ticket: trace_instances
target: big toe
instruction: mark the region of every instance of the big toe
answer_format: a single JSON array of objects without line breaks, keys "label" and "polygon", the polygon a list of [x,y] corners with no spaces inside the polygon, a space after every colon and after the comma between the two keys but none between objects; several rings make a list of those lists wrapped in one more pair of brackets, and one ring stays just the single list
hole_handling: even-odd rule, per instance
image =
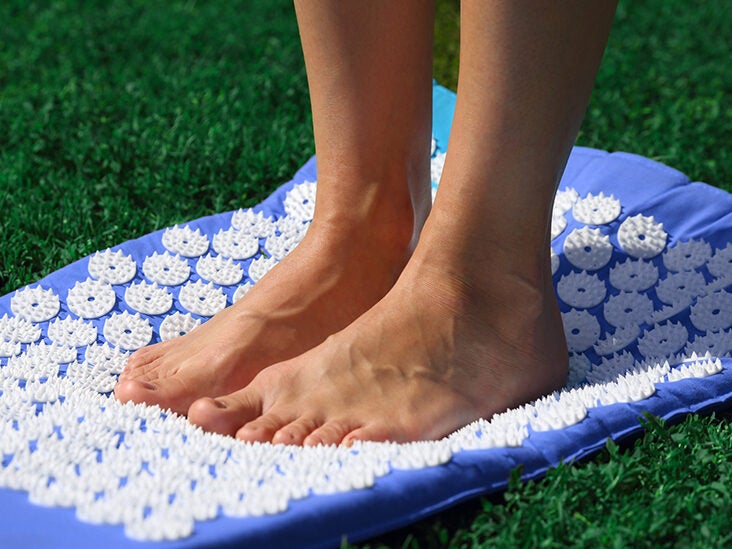
[{"label": "big toe", "polygon": [[189,388],[177,379],[172,377],[153,381],[140,378],[121,378],[115,387],[114,393],[116,398],[123,402],[145,403],[152,405],[156,405],[182,415],[186,413],[187,409],[191,402],[195,398]]},{"label": "big toe", "polygon": [[114,389],[114,394],[116,398],[122,402],[151,403],[157,398],[158,386],[151,382],[139,379],[130,379],[120,378]]}]

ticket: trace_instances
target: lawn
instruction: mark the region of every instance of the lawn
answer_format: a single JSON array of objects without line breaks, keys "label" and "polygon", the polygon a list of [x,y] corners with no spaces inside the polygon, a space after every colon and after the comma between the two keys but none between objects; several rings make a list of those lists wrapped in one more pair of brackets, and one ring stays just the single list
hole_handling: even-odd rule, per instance
[{"label": "lawn", "polygon": [[[0,5],[0,247],[0,294],[7,293],[90,253],[169,225],[213,213],[257,204],[314,153],[306,80],[292,7],[289,1],[33,1],[7,0]],[[541,481],[522,484],[515,475],[507,494],[472,502],[369,544],[413,547],[462,546],[728,546],[732,505],[732,431],[727,419],[692,417],[678,426],[665,426],[649,418],[647,434],[636,442],[614,445],[585,463],[560,466]],[[621,2],[578,144],[641,154],[680,169],[691,177],[732,191],[732,18],[728,0],[692,1]],[[456,1],[438,1],[435,76],[445,86],[456,88],[459,21]]]}]

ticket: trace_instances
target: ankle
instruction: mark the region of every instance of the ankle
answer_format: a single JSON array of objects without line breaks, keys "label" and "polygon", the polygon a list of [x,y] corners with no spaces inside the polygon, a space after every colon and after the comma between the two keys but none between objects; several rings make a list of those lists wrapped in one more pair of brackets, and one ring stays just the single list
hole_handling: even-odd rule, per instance
[{"label": "ankle", "polygon": [[329,196],[318,195],[316,211],[309,233],[316,235],[323,245],[353,248],[360,246],[364,251],[391,258],[403,267],[413,252],[432,203],[428,195],[429,187],[425,185],[427,192],[424,196],[415,196],[407,189],[401,189],[397,192],[390,193],[378,188],[370,192],[368,188],[358,197],[347,202],[340,196],[334,205]]},{"label": "ankle", "polygon": [[430,248],[427,238],[420,243],[410,262],[408,276],[416,286],[425,288],[433,301],[437,301],[459,317],[469,318],[476,322],[490,325],[505,333],[507,341],[533,326],[539,331],[544,330],[548,323],[562,325],[549,268],[537,268],[528,273],[510,268],[497,257],[490,261],[472,263],[450,248],[443,245],[440,249]]},{"label": "ankle", "polygon": [[478,292],[486,292],[498,299],[505,298],[510,301],[519,293],[531,301],[540,301],[546,294],[553,298],[550,249],[547,233],[538,222],[533,227],[524,222],[498,223],[493,216],[478,223],[470,223],[446,211],[443,202],[442,209],[438,203],[433,210],[421,238],[419,254],[424,256],[428,263],[434,264],[438,270],[455,272],[464,285]]}]

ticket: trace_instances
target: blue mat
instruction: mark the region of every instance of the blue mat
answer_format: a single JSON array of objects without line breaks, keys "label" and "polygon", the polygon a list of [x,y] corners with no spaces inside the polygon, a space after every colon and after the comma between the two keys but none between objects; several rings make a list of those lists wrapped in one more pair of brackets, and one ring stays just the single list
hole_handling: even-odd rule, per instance
[{"label": "blue mat", "polygon": [[[603,447],[606,439],[638,434],[645,411],[667,419],[728,406],[732,389],[732,293],[732,196],[707,184],[691,182],[683,173],[639,156],[577,147],[573,150],[555,203],[552,244],[554,277],[572,357],[568,387],[534,403],[471,424],[440,441],[406,444],[362,443],[350,448],[302,448],[242,443],[195,429],[182,418],[154,407],[122,405],[108,396],[128,352],[145,344],[185,333],[240,296],[303,238],[312,214],[316,174],[313,158],[292,179],[251,211],[227,212],[145,236],[67,266],[32,285],[0,298],[0,547],[121,547],[336,546],[344,536],[356,541],[396,528],[472,497],[505,489],[511,469],[522,464],[525,478],[537,478],[559,462],[585,456]],[[436,85],[434,92],[433,180],[439,179],[450,130],[456,95]]]}]

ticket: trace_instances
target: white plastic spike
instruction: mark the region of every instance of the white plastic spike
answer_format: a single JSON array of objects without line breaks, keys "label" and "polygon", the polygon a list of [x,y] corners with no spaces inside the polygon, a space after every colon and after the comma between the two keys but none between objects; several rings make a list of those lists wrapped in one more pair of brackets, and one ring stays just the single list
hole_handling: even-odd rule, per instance
[{"label": "white plastic spike", "polygon": [[611,195],[607,197],[601,192],[598,196],[590,193],[585,197],[576,201],[572,210],[574,218],[579,222],[591,225],[601,225],[610,223],[619,217],[621,210],[621,203]]},{"label": "white plastic spike", "polygon": [[275,229],[274,223],[271,217],[265,217],[262,212],[256,213],[250,209],[245,210],[241,209],[233,213],[231,223],[232,227],[246,234],[252,235],[257,238],[265,238],[274,233]]},{"label": "white plastic spike", "polygon": [[88,278],[83,282],[76,281],[75,286],[68,291],[66,302],[70,310],[79,317],[90,319],[97,318],[105,315],[112,310],[116,302],[116,295],[110,283],[100,280],[96,280]]},{"label": "white plastic spike", "polygon": [[298,246],[302,239],[302,234],[297,232],[293,233],[287,233],[275,234],[268,237],[265,243],[265,248],[267,252],[272,257],[279,261],[289,254],[293,250]]},{"label": "white plastic spike", "polygon": [[659,276],[658,268],[654,264],[649,261],[629,259],[618,263],[610,269],[609,276],[609,280],[612,286],[622,291],[643,291],[652,287],[657,283]]},{"label": "white plastic spike", "polygon": [[152,281],[161,285],[174,286],[180,285],[187,281],[190,275],[190,267],[187,261],[178,255],[173,255],[166,251],[162,255],[155,252],[144,260],[142,269],[146,277]]},{"label": "white plastic spike", "polygon": [[285,216],[277,220],[276,225],[276,233],[274,234],[284,235],[296,241],[301,241],[310,226],[310,222],[301,220],[295,217]]},{"label": "white plastic spike", "polygon": [[702,239],[681,242],[677,242],[674,246],[668,247],[663,254],[663,263],[668,270],[677,272],[682,271],[695,270],[705,265],[712,255],[711,245]]},{"label": "white plastic spike", "polygon": [[309,227],[309,222],[305,222],[293,217],[286,216],[277,221],[277,231],[268,237],[265,243],[265,249],[269,255],[279,261],[297,247],[304,237]]},{"label": "white plastic spike", "polygon": [[317,182],[306,181],[302,183],[294,185],[292,189],[287,192],[284,202],[284,207],[287,215],[292,217],[301,221],[312,221],[315,205]]},{"label": "white plastic spike", "polygon": [[612,334],[606,333],[604,338],[598,340],[594,347],[595,352],[599,355],[606,356],[621,351],[635,342],[640,334],[640,325],[629,324],[615,330]]},{"label": "white plastic spike", "polygon": [[709,294],[732,287],[732,273],[728,273],[725,277],[719,277],[708,283],[704,289],[704,294]]},{"label": "white plastic spike", "polygon": [[709,355],[701,359],[693,355],[691,362],[683,364],[677,368],[670,371],[667,376],[668,381],[672,382],[690,378],[701,378],[721,372],[723,368],[720,359],[712,359]]},{"label": "white plastic spike", "polygon": [[553,216],[563,215],[571,209],[579,197],[578,193],[575,189],[567,187],[567,188],[557,191],[553,203]]},{"label": "white plastic spike", "polygon": [[691,322],[698,330],[706,332],[714,332],[727,329],[732,325],[732,294],[725,291],[722,291],[700,297],[695,304],[691,307],[690,318]]},{"label": "white plastic spike", "polygon": [[551,221],[551,239],[553,240],[563,233],[567,226],[567,218],[563,215],[553,215]]},{"label": "white plastic spike", "polygon": [[162,242],[166,249],[174,254],[178,254],[184,257],[197,257],[204,254],[209,248],[209,241],[207,237],[201,233],[200,229],[193,230],[187,225],[180,227],[176,225],[165,230],[162,236]]},{"label": "white plastic spike", "polygon": [[610,296],[604,305],[603,310],[604,316],[608,323],[616,327],[621,328],[628,326],[638,326],[649,321],[653,312],[653,303],[647,295],[636,292],[622,292],[619,294]]},{"label": "white plastic spike", "polygon": [[141,280],[141,282],[128,286],[125,292],[125,303],[134,310],[144,314],[153,315],[159,315],[169,311],[173,303],[173,296],[164,288],[159,287],[155,282],[151,284]]},{"label": "white plastic spike", "polygon": [[647,259],[652,258],[658,255],[665,249],[667,238],[667,234],[663,229],[663,224],[656,222],[653,216],[645,216],[639,214],[634,216],[626,218],[621,224],[618,230],[618,240],[623,250],[629,255],[633,257]]},{"label": "white plastic spike", "polygon": [[147,320],[140,317],[138,313],[132,314],[125,311],[121,313],[116,313],[109,317],[105,322],[103,332],[107,341],[123,350],[136,350],[148,344],[152,338],[152,327]]},{"label": "white plastic spike", "polygon": [[11,340],[0,339],[0,357],[12,357],[18,355],[21,351],[21,346],[20,342]]},{"label": "white plastic spike", "polygon": [[235,303],[245,296],[253,286],[251,283],[245,283],[237,288],[232,298],[232,302]]},{"label": "white plastic spike", "polygon": [[716,249],[712,258],[707,263],[707,268],[712,275],[718,278],[728,279],[732,278],[732,243],[728,243],[725,248]]},{"label": "white plastic spike", "polygon": [[559,280],[556,290],[559,297],[564,303],[576,308],[590,308],[602,303],[606,295],[606,287],[604,281],[600,280],[596,275],[592,275],[585,272],[570,272]]},{"label": "white plastic spike", "polygon": [[592,364],[585,354],[577,353],[570,353],[569,358],[569,367],[567,385],[569,387],[577,387],[585,382],[587,374],[590,370]]},{"label": "white plastic spike", "polygon": [[601,331],[600,326],[595,316],[584,310],[579,310],[573,309],[568,312],[562,314],[562,320],[569,350],[573,352],[582,352],[590,348],[597,340]]},{"label": "white plastic spike", "polygon": [[687,343],[685,347],[685,353],[690,356],[693,353],[703,354],[709,352],[712,356],[719,357],[727,357],[732,351],[732,330],[724,330],[726,331],[712,332],[702,335],[697,335],[694,340]]},{"label": "white plastic spike", "polygon": [[555,275],[560,265],[560,261],[559,257],[556,253],[553,248],[550,248],[550,255],[551,269],[552,275]]},{"label": "white plastic spike", "polygon": [[76,360],[77,356],[77,349],[71,346],[65,345],[48,344],[42,341],[41,342],[29,345],[24,354],[31,358],[40,362],[51,362],[59,364],[64,364]]},{"label": "white plastic spike", "polygon": [[213,236],[213,247],[216,252],[224,257],[238,260],[248,259],[256,255],[259,250],[259,237],[231,228],[227,230],[220,230]]},{"label": "white plastic spike", "polygon": [[655,289],[656,294],[660,300],[669,305],[682,305],[688,307],[696,297],[702,295],[706,292],[705,283],[705,279],[701,273],[692,271],[683,271],[676,273],[671,273],[665,278],[659,281]]},{"label": "white plastic spike", "polygon": [[273,257],[266,258],[264,257],[260,257],[254,260],[253,260],[248,269],[248,275],[253,284],[257,282],[270,270],[278,263],[277,259]]},{"label": "white plastic spike", "polygon": [[51,361],[40,361],[33,358],[26,354],[21,355],[10,358],[7,365],[3,370],[3,375],[18,380],[32,381],[47,378],[52,378],[58,375],[60,368],[59,363]]},{"label": "white plastic spike", "polygon": [[214,287],[212,283],[206,284],[200,281],[186,283],[180,290],[179,297],[180,304],[189,311],[200,316],[212,316],[226,307],[226,295],[219,289]]},{"label": "white plastic spike", "polygon": [[200,258],[197,263],[196,267],[196,271],[202,279],[212,282],[216,284],[225,286],[238,284],[243,277],[243,271],[241,267],[230,259],[225,259],[221,256],[214,257],[209,254]]},{"label": "white plastic spike", "polygon": [[592,229],[588,227],[581,227],[583,228],[573,230],[566,238],[564,244],[564,253],[568,260],[576,267],[580,269],[592,271],[597,270],[605,266],[609,262],[612,255],[613,248],[608,236],[601,233],[599,229]]},{"label": "white plastic spike", "polygon": [[85,361],[92,365],[101,371],[109,372],[111,374],[120,374],[126,365],[129,354],[104,343],[105,344],[95,344],[87,346],[85,352]]},{"label": "white plastic spike", "polygon": [[670,319],[679,314],[688,310],[689,302],[679,301],[673,305],[665,306],[662,308],[654,311],[651,316],[651,322],[658,324]]},{"label": "white plastic spike", "polygon": [[683,348],[688,339],[688,332],[685,326],[680,323],[668,323],[664,324],[655,325],[652,329],[645,331],[638,341],[638,349],[645,358],[663,359],[673,355]]},{"label": "white plastic spike", "polygon": [[626,351],[619,354],[615,354],[611,357],[603,357],[601,364],[592,368],[587,377],[587,382],[597,384],[617,381],[620,377],[633,370],[635,362],[633,355]]},{"label": "white plastic spike", "polygon": [[13,313],[21,318],[30,322],[43,322],[54,318],[58,313],[60,309],[60,301],[58,295],[54,293],[51,289],[45,290],[39,285],[35,287],[29,286],[16,291],[10,302],[10,306]]},{"label": "white plastic spike", "polygon": [[35,343],[41,336],[41,328],[32,322],[19,317],[9,316],[5,313],[0,319],[0,341],[24,343]]},{"label": "white plastic spike", "polygon": [[190,314],[186,314],[177,312],[165,318],[160,327],[160,336],[163,341],[168,341],[186,334],[196,328],[201,324],[201,320],[193,318]]},{"label": "white plastic spike", "polygon": [[62,319],[58,318],[49,324],[48,329],[48,336],[54,344],[61,345],[66,345],[74,347],[79,347],[86,346],[96,341],[97,337],[97,328],[92,324],[81,319],[74,319],[70,317]]},{"label": "white plastic spike", "polygon": [[126,255],[120,250],[113,252],[109,249],[97,252],[89,258],[88,267],[89,274],[95,279],[112,284],[125,284],[135,277],[137,270],[137,265],[131,256]]}]

